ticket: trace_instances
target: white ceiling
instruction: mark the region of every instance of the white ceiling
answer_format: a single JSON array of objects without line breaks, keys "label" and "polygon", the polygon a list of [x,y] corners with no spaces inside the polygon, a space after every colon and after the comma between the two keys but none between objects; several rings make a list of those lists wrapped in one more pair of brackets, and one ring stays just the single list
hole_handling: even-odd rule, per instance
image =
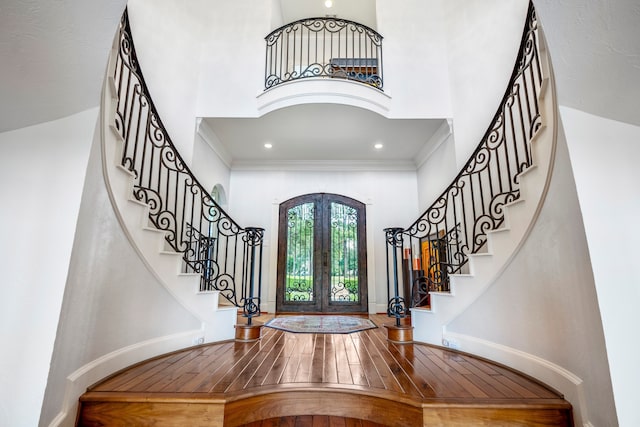
[{"label": "white ceiling", "polygon": [[100,98],[101,83],[104,77],[107,55],[127,0],[0,0],[0,132],[27,126],[64,117],[97,106]]},{"label": "white ceiling", "polygon": [[[277,110],[258,118],[209,118],[204,121],[214,131],[228,156],[232,158],[232,165],[254,163],[262,164],[275,161],[297,161],[301,160],[322,161],[378,162],[383,161],[401,162],[414,164],[422,149],[442,124],[443,120],[403,119],[388,119],[368,110],[340,104],[304,104]],[[374,149],[376,143],[384,144],[382,149]],[[265,142],[274,145],[271,149],[264,148]]]},{"label": "white ceiling", "polygon": [[560,104],[608,118],[640,126],[640,0],[575,0],[569,1],[547,0],[534,1],[547,37],[557,82],[559,100]]},{"label": "white ceiling", "polygon": [[[0,5],[0,132],[15,129],[66,116],[98,105],[100,89],[109,48],[126,0],[1,0]],[[569,1],[535,0],[548,38],[556,75],[560,103],[595,114],[640,126],[640,2],[636,0],[575,0]],[[283,15],[294,17],[303,16],[305,6],[311,8],[309,14],[318,14],[318,4],[324,0],[281,0],[284,7]],[[375,17],[360,16],[355,12],[344,12],[346,17],[364,22]],[[357,0],[334,0],[336,9]]]}]

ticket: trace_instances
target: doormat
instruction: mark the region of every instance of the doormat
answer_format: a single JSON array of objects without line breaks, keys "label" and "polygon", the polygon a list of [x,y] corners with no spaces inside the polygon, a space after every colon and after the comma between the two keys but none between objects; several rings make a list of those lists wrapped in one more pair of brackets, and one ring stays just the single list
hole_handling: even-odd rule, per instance
[{"label": "doormat", "polygon": [[277,317],[265,323],[265,326],[289,332],[300,333],[344,334],[349,333],[356,332],[377,327],[370,319],[357,317],[330,315],[316,315],[306,316],[297,316]]}]

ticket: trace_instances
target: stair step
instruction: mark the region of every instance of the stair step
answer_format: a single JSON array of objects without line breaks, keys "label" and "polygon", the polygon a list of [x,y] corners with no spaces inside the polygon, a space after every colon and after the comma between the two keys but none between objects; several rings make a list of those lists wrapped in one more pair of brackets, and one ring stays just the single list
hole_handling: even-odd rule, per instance
[{"label": "stair step", "polygon": [[116,60],[119,54],[120,40],[116,37],[107,69],[107,77],[104,82],[101,112],[102,155],[106,186],[113,208],[125,234],[141,260],[157,279],[176,300],[203,323],[205,342],[228,340],[234,337],[237,311],[235,306],[218,308],[220,293],[216,291],[200,292],[200,275],[192,273],[180,273],[183,267],[182,254],[170,250],[166,240],[167,232],[154,227],[149,220],[149,205],[136,199],[133,195],[134,191],[135,174],[121,165],[125,141],[115,126],[118,108],[116,81],[113,77],[116,71]]}]

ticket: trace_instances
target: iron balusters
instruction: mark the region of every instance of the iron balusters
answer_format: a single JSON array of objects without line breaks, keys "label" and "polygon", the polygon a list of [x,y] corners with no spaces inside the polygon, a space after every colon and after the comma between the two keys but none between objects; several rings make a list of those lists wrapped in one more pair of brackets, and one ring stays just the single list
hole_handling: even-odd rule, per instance
[{"label": "iron balusters", "polygon": [[165,240],[169,248],[183,255],[183,272],[201,274],[201,291],[217,290],[234,305],[244,307],[244,315],[251,324],[251,318],[260,314],[260,301],[263,229],[254,227],[242,228],[217,204],[188,168],[172,142],[156,110],[142,75],[131,36],[127,10],[121,20],[119,43],[119,52],[113,76],[118,96],[115,127],[122,137],[124,142],[121,165],[134,174],[133,196],[149,206],[149,218],[155,227],[166,232]]},{"label": "iron balusters", "polygon": [[265,82],[265,90],[285,82],[312,77],[322,77],[346,79],[361,82],[382,90],[383,86],[382,67],[382,36],[370,28],[352,21],[334,18],[308,18],[291,23],[276,29],[266,37]]},{"label": "iron balusters", "polygon": [[506,91],[490,125],[471,157],[450,185],[412,225],[400,233],[402,237],[389,238],[389,229],[385,229],[388,247],[402,245],[402,257],[393,261],[397,263],[389,274],[395,275],[388,283],[402,282],[401,295],[410,300],[412,306],[429,305],[429,292],[449,292],[449,275],[468,272],[468,254],[478,253],[486,243],[488,231],[496,229],[502,225],[504,220],[504,206],[520,198],[519,175],[532,165],[530,141],[541,125],[538,100],[542,86],[543,78],[539,56],[537,21],[533,4],[529,3],[529,9],[517,59]]}]

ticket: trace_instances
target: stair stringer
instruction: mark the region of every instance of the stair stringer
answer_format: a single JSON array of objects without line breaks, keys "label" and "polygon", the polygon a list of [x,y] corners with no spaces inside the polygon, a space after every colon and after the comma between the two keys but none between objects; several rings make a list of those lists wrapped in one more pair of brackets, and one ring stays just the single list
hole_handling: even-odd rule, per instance
[{"label": "stair stringer", "polygon": [[480,297],[506,268],[524,243],[536,222],[543,205],[551,180],[555,156],[557,136],[557,109],[555,87],[550,62],[542,29],[539,29],[540,55],[542,70],[544,76],[539,97],[540,112],[542,124],[530,141],[532,156],[532,165],[519,175],[520,189],[520,196],[518,200],[504,206],[504,221],[500,229],[488,231],[487,236],[486,252],[469,255],[469,274],[450,274],[450,292],[431,292],[431,308],[412,308],[413,340],[438,345],[446,345],[450,344],[442,338],[447,324],[463,312]]},{"label": "stair stringer", "polygon": [[200,275],[180,273],[182,262],[182,254],[165,250],[165,232],[154,227],[149,220],[149,206],[133,198],[134,176],[120,165],[123,147],[123,139],[114,126],[117,101],[115,84],[113,80],[115,61],[117,54],[117,37],[111,54],[102,95],[102,103],[100,115],[101,125],[102,156],[103,172],[108,195],[117,218],[126,236],[144,264],[152,274],[183,307],[201,321],[202,342],[215,342],[235,338],[235,327],[237,320],[237,310],[236,306],[226,307],[219,307],[219,291],[200,292]]}]

